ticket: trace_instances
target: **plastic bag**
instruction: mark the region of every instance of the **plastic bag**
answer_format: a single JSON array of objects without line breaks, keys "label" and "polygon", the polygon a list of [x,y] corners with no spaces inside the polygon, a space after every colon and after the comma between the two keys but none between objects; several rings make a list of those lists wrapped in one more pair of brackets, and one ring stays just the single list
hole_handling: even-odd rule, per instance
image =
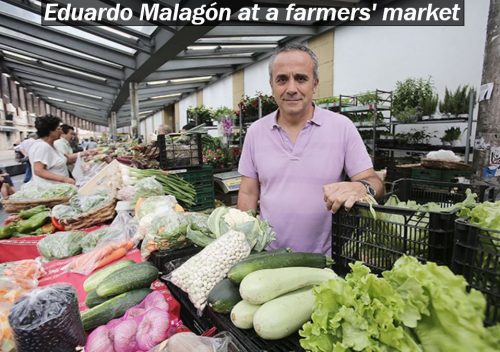
[{"label": "plastic bag", "polygon": [[222,333],[212,337],[198,336],[191,332],[182,332],[174,335],[165,341],[151,349],[150,352],[189,352],[193,351],[200,352],[223,352],[244,351],[240,349],[231,349],[235,344],[231,342],[235,341],[229,333]]},{"label": "plastic bag", "polygon": [[189,223],[189,218],[182,213],[173,212],[168,216],[156,216],[143,240],[141,248],[141,254],[143,258],[147,258],[152,251],[171,249],[179,249],[188,246],[191,242],[187,239],[186,234]]},{"label": "plastic bag", "polygon": [[87,162],[79,155],[72,172],[72,175],[75,179],[77,188],[84,185],[91,179],[96,175],[105,167],[108,165],[106,162]]},{"label": "plastic bag", "polygon": [[70,231],[66,232],[58,232],[48,236],[38,242],[37,247],[40,254],[44,257],[50,260],[56,259],[60,259],[80,254],[82,251],[81,241],[84,237],[86,233],[79,231]]},{"label": "plastic bag", "polygon": [[[123,187],[117,192],[117,199],[125,201],[128,201],[133,200],[136,192],[136,188],[134,186],[128,185]],[[135,200],[134,203],[135,205]]]},{"label": "plastic bag", "polygon": [[41,200],[64,197],[71,197],[77,193],[77,189],[74,185],[58,183],[60,184],[44,182],[39,182],[33,181],[23,185],[20,190],[15,193],[9,197],[9,200],[14,201]]},{"label": "plastic bag", "polygon": [[75,288],[69,285],[52,285],[42,288],[36,289],[25,295],[12,306],[9,315],[9,322],[13,331],[18,352],[35,352],[72,351],[77,347],[85,344],[85,334],[80,316]]},{"label": "plastic bag", "polygon": [[133,200],[135,202],[140,198],[148,198],[154,196],[161,196],[165,194],[163,187],[154,177],[148,177],[140,180],[135,186],[135,192]]},{"label": "plastic bag", "polygon": [[85,213],[101,208],[107,204],[112,200],[114,196],[107,191],[99,191],[95,193],[90,195],[76,195],[71,198],[68,205],[56,205],[52,210],[51,216],[52,216],[58,219],[73,219]]},{"label": "plastic bag", "polygon": [[174,196],[156,196],[147,198],[137,203],[135,217],[139,220],[138,230],[138,234],[141,239],[148,233],[155,218],[168,217],[175,213],[175,209],[178,204]]}]

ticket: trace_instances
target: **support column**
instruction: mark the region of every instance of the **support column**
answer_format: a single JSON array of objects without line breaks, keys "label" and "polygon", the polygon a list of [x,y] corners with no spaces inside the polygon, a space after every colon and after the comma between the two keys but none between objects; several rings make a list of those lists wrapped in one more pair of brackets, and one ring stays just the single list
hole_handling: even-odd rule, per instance
[{"label": "support column", "polygon": [[138,140],[140,131],[139,130],[139,111],[138,88],[138,84],[135,82],[131,82],[130,85],[130,94],[131,116],[132,137]]},{"label": "support column", "polygon": [[115,140],[117,137],[117,116],[116,112],[111,112],[110,123],[110,134],[113,140]]}]

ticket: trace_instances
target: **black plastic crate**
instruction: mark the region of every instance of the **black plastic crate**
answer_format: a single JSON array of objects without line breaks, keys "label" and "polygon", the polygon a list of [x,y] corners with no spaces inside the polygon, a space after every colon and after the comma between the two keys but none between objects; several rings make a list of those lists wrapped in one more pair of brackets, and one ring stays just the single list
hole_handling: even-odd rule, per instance
[{"label": "black plastic crate", "polygon": [[445,206],[450,206],[456,203],[461,202],[466,199],[466,190],[469,189],[478,195],[478,201],[489,201],[494,199],[494,189],[487,185],[462,184],[458,183],[443,182],[404,178],[394,181],[392,188],[392,193],[397,195],[400,200],[404,201],[413,200],[420,204],[431,202],[435,202]]},{"label": "black plastic crate", "polygon": [[192,134],[179,134],[159,135],[157,139],[157,143],[159,150],[159,160],[160,168],[164,170],[171,170],[189,168],[200,168],[203,164],[203,155],[201,134],[197,133]]},{"label": "black plastic crate", "polygon": [[[342,209],[332,216],[332,256],[335,262],[333,268],[340,275],[344,275],[351,271],[348,264],[357,261],[362,261],[375,273],[379,274],[383,271],[391,269],[395,261],[401,256],[405,254],[413,256],[423,262],[432,261],[442,265],[450,265],[452,257],[454,226],[457,211],[447,212],[432,212],[377,205],[372,207],[377,213],[377,219],[372,218],[369,205],[357,202],[349,212]],[[391,215],[392,219],[384,218]]]},{"label": "black plastic crate", "polygon": [[169,281],[164,281],[173,297],[180,303],[181,307],[180,315],[181,319],[185,326],[198,335],[199,335],[206,331],[215,325],[204,315],[200,317],[197,312],[197,310],[191,302],[187,294],[179,288]]},{"label": "black plastic crate", "polygon": [[203,249],[202,247],[194,246],[178,249],[171,249],[152,252],[148,259],[148,261],[155,265],[162,273],[167,273],[166,271],[165,265],[170,262],[177,259],[182,258],[188,258],[199,252]]},{"label": "black plastic crate", "polygon": [[457,219],[455,223],[455,234],[453,258],[453,271],[457,274],[463,275],[471,287],[480,291],[485,295],[487,302],[485,321],[487,325],[493,325],[500,322],[500,231],[491,230],[485,229],[475,225],[471,225],[462,219]]},{"label": "black plastic crate", "polygon": [[221,314],[214,312],[209,306],[205,310],[205,314],[213,323],[219,331],[229,331],[242,345],[246,347],[249,352],[295,352],[304,351],[300,345],[299,340],[299,336],[297,333],[286,338],[278,340],[264,340],[257,335],[253,329],[247,329],[245,330],[235,327],[231,321],[229,314]]}]

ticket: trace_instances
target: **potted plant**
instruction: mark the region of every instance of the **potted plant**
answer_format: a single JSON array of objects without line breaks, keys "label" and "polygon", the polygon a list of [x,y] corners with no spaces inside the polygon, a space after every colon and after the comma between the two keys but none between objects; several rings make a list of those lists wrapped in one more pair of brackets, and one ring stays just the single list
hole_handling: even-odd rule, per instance
[{"label": "potted plant", "polygon": [[445,90],[445,95],[443,100],[439,104],[439,108],[441,113],[449,117],[459,117],[459,115],[467,115],[469,110],[469,100],[470,88],[466,85],[462,87],[460,86],[453,92],[447,88]]},{"label": "potted plant", "polygon": [[200,105],[202,106],[194,107],[190,106],[187,111],[187,119],[188,123],[193,123],[196,125],[202,124],[203,123],[207,126],[212,126],[213,124],[212,120],[213,116],[213,111],[211,108]]},{"label": "potted plant", "polygon": [[234,121],[236,118],[236,113],[232,109],[225,107],[220,107],[214,111],[213,116],[215,120],[219,122],[218,127],[219,131],[219,135],[222,136],[224,146],[230,144],[233,131]]},{"label": "potted plant", "polygon": [[[277,109],[277,105],[274,99],[274,97],[263,94],[261,92],[257,92],[257,96],[251,97],[245,95],[239,104],[239,108],[243,116],[245,121],[254,120],[258,118],[266,115]],[[259,116],[259,101],[260,99],[261,110],[262,114],[263,115]]]},{"label": "potted plant", "polygon": [[451,127],[445,130],[445,134],[440,138],[444,145],[445,144],[454,145],[461,135],[461,131],[459,127]]},{"label": "potted plant", "polygon": [[421,119],[424,114],[424,105],[428,102],[435,98],[431,78],[425,80],[421,78],[419,79],[409,78],[404,81],[398,81],[396,84],[396,88],[393,93],[392,108],[392,113],[398,121],[405,122],[413,122]]}]

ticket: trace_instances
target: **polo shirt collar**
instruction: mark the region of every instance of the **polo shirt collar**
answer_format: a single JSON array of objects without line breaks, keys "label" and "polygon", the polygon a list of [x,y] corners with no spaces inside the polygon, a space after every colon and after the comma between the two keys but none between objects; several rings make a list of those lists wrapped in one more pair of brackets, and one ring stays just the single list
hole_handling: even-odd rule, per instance
[{"label": "polo shirt collar", "polygon": [[[314,109],[313,118],[310,120],[307,121],[318,126],[322,126],[324,116],[321,112],[322,109],[313,104],[315,108]],[[277,121],[278,111],[279,113],[279,107],[276,111],[272,112],[271,119],[271,129],[277,128],[281,128],[280,127]]]}]

